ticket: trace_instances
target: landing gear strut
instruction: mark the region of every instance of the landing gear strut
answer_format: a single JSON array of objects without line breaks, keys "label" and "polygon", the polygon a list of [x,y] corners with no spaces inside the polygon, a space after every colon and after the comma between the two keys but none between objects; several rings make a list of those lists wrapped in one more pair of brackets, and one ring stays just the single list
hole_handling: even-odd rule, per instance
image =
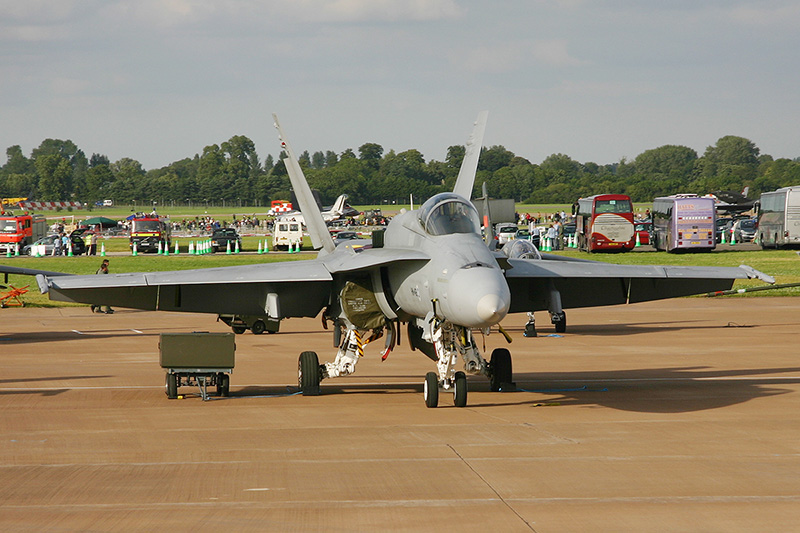
[{"label": "landing gear strut", "polygon": [[528,312],[528,321],[525,325],[523,336],[526,337],[537,337],[537,334],[535,324],[535,318],[533,312]]}]

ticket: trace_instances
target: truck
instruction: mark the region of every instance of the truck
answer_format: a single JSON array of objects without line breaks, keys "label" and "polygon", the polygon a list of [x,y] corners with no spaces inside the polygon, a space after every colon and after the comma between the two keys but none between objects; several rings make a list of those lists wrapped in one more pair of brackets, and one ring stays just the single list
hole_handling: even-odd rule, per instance
[{"label": "truck", "polygon": [[47,229],[46,219],[42,215],[31,214],[15,215],[8,213],[3,213],[0,217],[0,251],[7,253],[16,253],[17,250],[21,251],[25,246],[33,243],[45,236]]},{"label": "truck", "polygon": [[132,251],[136,245],[137,252],[156,252],[160,249],[167,249],[171,247],[171,231],[170,224],[164,219],[156,215],[144,215],[131,219],[131,228],[129,245]]}]

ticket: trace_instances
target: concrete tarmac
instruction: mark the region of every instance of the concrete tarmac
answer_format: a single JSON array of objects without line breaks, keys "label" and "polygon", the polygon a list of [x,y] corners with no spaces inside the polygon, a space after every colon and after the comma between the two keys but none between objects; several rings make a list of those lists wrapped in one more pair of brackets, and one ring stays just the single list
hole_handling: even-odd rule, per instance
[{"label": "concrete tarmac", "polygon": [[[524,315],[506,318],[519,393],[491,393],[485,379],[471,376],[467,408],[454,408],[451,395],[442,394],[439,409],[426,409],[421,392],[424,373],[434,369],[433,363],[403,342],[385,362],[380,362],[381,341],[369,346],[355,376],[324,382],[320,397],[296,395],[298,353],[315,349],[323,360],[333,358],[332,334],[321,329],[319,319],[285,320],[278,335],[237,335],[236,369],[231,377],[231,396],[202,402],[195,389],[181,387],[184,399],[168,400],[164,393],[164,373],[158,363],[159,332],[230,331],[212,316],[119,310],[113,315],[91,314],[88,308],[2,309],[0,400],[0,528],[4,531],[380,531],[741,531],[794,531],[800,527],[800,298],[694,298],[598,309],[568,310],[568,333],[558,337],[542,312],[538,338],[523,338]],[[495,333],[479,341],[487,353],[507,344]]]}]

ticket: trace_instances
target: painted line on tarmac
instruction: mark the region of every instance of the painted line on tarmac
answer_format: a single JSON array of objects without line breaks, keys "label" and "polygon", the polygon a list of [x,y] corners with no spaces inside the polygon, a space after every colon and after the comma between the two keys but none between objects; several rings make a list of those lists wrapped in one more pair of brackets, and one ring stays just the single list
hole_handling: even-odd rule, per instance
[{"label": "painted line on tarmac", "polygon": [[[79,330],[73,329],[71,331],[79,335],[106,335],[109,333],[107,332],[100,333],[88,332],[84,332]],[[131,331],[135,333],[142,334],[143,334],[143,332],[139,330],[131,328],[127,330],[119,330],[122,331]]]},{"label": "painted line on tarmac", "polygon": [[[478,499],[473,498],[455,499],[385,499],[363,500],[331,499],[299,499],[284,501],[258,502],[230,501],[166,502],[108,503],[96,503],[32,504],[15,504],[2,506],[5,510],[68,509],[95,510],[145,510],[199,508],[209,507],[253,509],[307,508],[311,501],[316,506],[339,508],[343,506],[359,508],[384,507],[389,508],[405,507],[434,508],[488,506],[497,504],[500,500],[490,497]],[[578,498],[510,498],[506,501],[517,503],[561,503],[565,502],[588,503],[609,503],[622,502],[667,504],[684,503],[779,503],[800,501],[800,495],[774,496],[744,495],[740,496],[633,497],[609,498],[598,497]]]}]

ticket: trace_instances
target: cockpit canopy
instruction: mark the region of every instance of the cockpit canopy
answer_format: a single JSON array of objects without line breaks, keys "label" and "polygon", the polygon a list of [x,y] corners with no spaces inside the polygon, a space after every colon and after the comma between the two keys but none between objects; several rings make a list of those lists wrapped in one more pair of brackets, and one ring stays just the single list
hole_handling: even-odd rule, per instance
[{"label": "cockpit canopy", "polygon": [[473,205],[460,196],[453,193],[440,193],[427,200],[419,210],[419,221],[427,233],[431,235],[445,235],[459,233],[480,233],[480,220],[477,212]]}]

